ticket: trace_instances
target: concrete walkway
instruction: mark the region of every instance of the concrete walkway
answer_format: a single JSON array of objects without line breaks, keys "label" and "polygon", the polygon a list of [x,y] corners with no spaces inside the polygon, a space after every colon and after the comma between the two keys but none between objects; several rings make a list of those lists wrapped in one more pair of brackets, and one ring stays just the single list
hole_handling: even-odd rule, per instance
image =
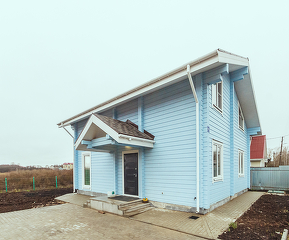
[{"label": "concrete walkway", "polygon": [[62,201],[71,203],[76,205],[83,206],[83,204],[87,202],[90,198],[93,198],[93,196],[84,195],[75,193],[68,193],[70,194],[66,194],[55,198],[56,200],[60,200]]},{"label": "concrete walkway", "polygon": [[[180,212],[157,208],[130,218],[131,219],[140,222],[146,223],[168,229],[188,234],[199,237],[210,239],[215,239],[228,228],[229,224],[233,222],[245,212],[263,193],[261,192],[253,192],[249,191],[236,198],[220,207],[205,215],[200,215],[192,213]],[[81,206],[91,197],[77,194],[68,194],[57,198],[57,199],[76,204]],[[200,217],[197,219],[191,219],[190,216],[195,216]]]},{"label": "concrete walkway", "polygon": [[62,239],[78,239],[82,240],[89,239],[105,240],[110,239],[118,239],[127,240],[134,239],[149,240],[147,239],[161,240],[165,239],[170,240],[202,240],[201,238],[171,230],[133,220],[116,215],[110,214],[102,214],[90,208],[84,208],[76,204],[61,204],[58,205],[32,209],[3,213],[0,214],[0,224],[1,228],[0,239],[7,240],[17,240]]},{"label": "concrete walkway", "polygon": [[[190,213],[173,211],[169,210],[161,209],[156,208],[147,212],[132,217],[132,219],[148,223],[166,228],[175,230],[193,235],[211,239],[215,239],[226,230],[229,226],[229,224],[233,222],[243,214],[263,193],[261,192],[253,192],[249,191],[221,206],[217,208],[211,212],[205,215],[199,215]],[[192,216],[198,216],[199,218],[195,220],[188,218]]]}]

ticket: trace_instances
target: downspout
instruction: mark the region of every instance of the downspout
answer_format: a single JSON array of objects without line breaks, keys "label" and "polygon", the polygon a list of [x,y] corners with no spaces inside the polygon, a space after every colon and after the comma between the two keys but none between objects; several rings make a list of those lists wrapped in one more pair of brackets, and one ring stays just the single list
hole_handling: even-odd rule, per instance
[{"label": "downspout", "polygon": [[200,199],[200,192],[199,172],[199,103],[197,95],[191,75],[190,66],[191,65],[187,65],[187,73],[190,84],[194,97],[196,104],[196,167],[197,189],[197,198],[196,196],[197,204],[197,208],[196,212],[198,213],[199,211]]},{"label": "downspout", "polygon": [[61,123],[61,127],[73,138],[73,192],[75,192],[75,160],[74,145],[74,138],[72,134],[67,130],[63,124],[64,123]]}]

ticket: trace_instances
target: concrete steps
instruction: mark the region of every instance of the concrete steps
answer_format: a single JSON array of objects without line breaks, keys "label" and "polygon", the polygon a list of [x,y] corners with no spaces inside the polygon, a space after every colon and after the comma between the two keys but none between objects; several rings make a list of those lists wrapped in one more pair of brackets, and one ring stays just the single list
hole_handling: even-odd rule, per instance
[{"label": "concrete steps", "polygon": [[87,202],[83,203],[83,208],[91,208],[91,200],[87,200]]},{"label": "concrete steps", "polygon": [[123,212],[123,216],[128,217],[136,215],[144,212],[149,210],[153,208],[150,203],[143,203],[141,199],[134,201],[132,201],[127,203],[123,203],[118,206],[121,211]]},{"label": "concrete steps", "polygon": [[151,204],[149,203],[143,203],[141,198],[133,201],[126,202],[113,198],[109,198],[106,196],[99,196],[101,197],[92,198],[83,204],[83,207],[91,208],[95,209],[99,211],[107,212],[127,217],[133,216],[144,212],[149,210],[153,208]]}]

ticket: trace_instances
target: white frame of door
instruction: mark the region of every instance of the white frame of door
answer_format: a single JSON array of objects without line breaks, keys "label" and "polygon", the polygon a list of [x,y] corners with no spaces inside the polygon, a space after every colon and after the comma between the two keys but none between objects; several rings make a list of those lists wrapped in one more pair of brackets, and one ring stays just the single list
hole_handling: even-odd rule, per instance
[{"label": "white frame of door", "polygon": [[[140,181],[139,176],[139,159],[140,153],[139,155],[139,150],[132,150],[128,151],[122,151],[122,191],[123,189],[122,193],[123,193],[122,195],[134,197],[140,197],[139,191],[140,187],[139,185]],[[124,191],[124,156],[125,154],[129,154],[132,153],[137,153],[138,155],[138,173],[137,171],[138,177],[138,195],[133,195],[125,194]]]}]

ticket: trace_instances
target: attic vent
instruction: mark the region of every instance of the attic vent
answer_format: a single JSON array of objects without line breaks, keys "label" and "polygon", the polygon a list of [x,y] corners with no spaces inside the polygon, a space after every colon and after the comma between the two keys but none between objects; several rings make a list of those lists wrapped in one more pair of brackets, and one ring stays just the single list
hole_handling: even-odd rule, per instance
[{"label": "attic vent", "polygon": [[195,220],[199,218],[200,217],[194,216],[192,216],[188,218]]}]

